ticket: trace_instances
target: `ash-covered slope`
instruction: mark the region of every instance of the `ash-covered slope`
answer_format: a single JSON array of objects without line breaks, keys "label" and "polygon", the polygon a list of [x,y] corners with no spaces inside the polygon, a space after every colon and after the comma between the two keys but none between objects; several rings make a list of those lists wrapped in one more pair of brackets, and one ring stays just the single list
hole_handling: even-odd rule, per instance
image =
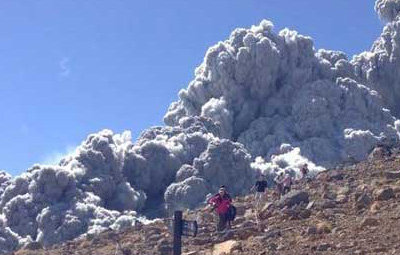
[{"label": "ash-covered slope", "polygon": [[108,129],[89,136],[75,151],[56,166],[38,165],[12,180],[6,174],[0,173],[0,252],[12,251],[25,243],[34,240],[49,245],[111,228],[119,228],[133,225],[140,215],[163,216],[164,204],[170,209],[185,207],[193,208],[203,201],[208,193],[215,191],[220,184],[227,184],[232,195],[247,193],[257,171],[293,171],[307,161],[314,170],[339,163],[364,159],[375,145],[399,145],[399,109],[400,77],[398,77],[400,32],[399,0],[379,1],[375,3],[377,11],[388,22],[381,37],[375,42],[371,52],[364,52],[350,61],[340,52],[314,49],[312,39],[287,29],[274,34],[271,22],[265,21],[249,29],[236,29],[229,39],[210,48],[189,87],[179,93],[179,101],[172,104],[164,119],[167,126],[154,127],[144,131],[134,144],[129,132],[114,134]]}]

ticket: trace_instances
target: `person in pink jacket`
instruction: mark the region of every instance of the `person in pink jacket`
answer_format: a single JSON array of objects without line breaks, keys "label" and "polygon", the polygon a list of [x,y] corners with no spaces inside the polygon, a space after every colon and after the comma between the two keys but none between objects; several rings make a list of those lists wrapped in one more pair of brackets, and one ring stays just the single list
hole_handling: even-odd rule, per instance
[{"label": "person in pink jacket", "polygon": [[213,208],[216,212],[218,214],[219,218],[217,225],[217,231],[221,231],[225,230],[229,222],[228,216],[228,212],[230,208],[232,201],[231,197],[230,196],[226,190],[225,186],[222,185],[219,189],[219,192],[213,196],[208,200],[208,202]]}]

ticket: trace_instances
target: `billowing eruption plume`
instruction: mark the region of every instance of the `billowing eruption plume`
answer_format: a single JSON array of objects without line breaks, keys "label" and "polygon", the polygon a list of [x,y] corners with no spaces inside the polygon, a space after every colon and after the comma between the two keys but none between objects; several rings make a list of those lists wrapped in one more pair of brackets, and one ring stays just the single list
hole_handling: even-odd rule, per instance
[{"label": "billowing eruption plume", "polygon": [[354,58],[352,62],[355,69],[354,73],[360,81],[369,87],[377,91],[382,98],[384,106],[391,110],[391,112],[396,118],[400,118],[400,73],[397,71],[400,70],[400,0],[380,0],[375,3],[375,8],[382,19],[390,22],[385,26],[381,35],[374,43],[370,52],[364,52]]},{"label": "billowing eruption plume", "polygon": [[377,0],[375,3],[375,9],[380,17],[383,21],[391,22],[395,20],[398,16],[400,12],[400,2],[397,0]]},{"label": "billowing eruption plume", "polygon": [[273,175],[277,171],[295,172],[306,161],[314,171],[340,163],[363,160],[375,145],[399,145],[400,114],[400,0],[377,0],[375,7],[382,20],[389,22],[370,50],[349,60],[343,52],[314,49],[312,39],[287,29],[274,34],[272,22],[265,21],[249,29],[236,29],[227,40],[210,48],[188,88],[179,92],[179,100],[171,105],[164,118],[166,127],[154,127],[144,131],[134,143],[129,132],[115,134],[107,129],[91,135],[72,154],[66,157],[57,165],[36,165],[21,175],[12,179],[6,172],[0,172],[0,253],[11,251],[28,242],[37,241],[46,246],[89,234],[95,234],[108,228],[117,229],[134,225],[137,220],[146,221],[145,217],[163,216],[165,209],[193,208],[203,202],[208,193],[213,192],[224,183],[233,195],[246,193],[259,170]]},{"label": "billowing eruption plume", "polygon": [[233,32],[228,40],[209,49],[203,63],[196,71],[196,76],[187,89],[183,90],[179,93],[179,101],[172,104],[164,119],[166,123],[173,126],[178,124],[181,118],[189,116],[202,116],[210,118],[221,125],[222,136],[243,144],[253,156],[268,158],[277,153],[283,143],[300,148],[302,154],[321,166],[331,166],[340,162],[351,160],[362,160],[376,144],[394,144],[399,140],[393,124],[395,120],[389,111],[382,109],[381,99],[376,92],[358,81],[354,66],[343,53],[323,50],[315,52],[311,38],[300,35],[296,32],[285,29],[276,35],[272,31],[272,24],[264,20],[259,26],[255,26],[250,29],[238,29]]}]

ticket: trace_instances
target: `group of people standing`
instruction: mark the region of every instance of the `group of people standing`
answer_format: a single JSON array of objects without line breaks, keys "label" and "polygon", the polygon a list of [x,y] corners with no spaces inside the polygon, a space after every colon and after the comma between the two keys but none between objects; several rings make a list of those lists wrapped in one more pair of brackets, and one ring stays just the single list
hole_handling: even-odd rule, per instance
[{"label": "group of people standing", "polygon": [[[213,196],[207,201],[210,206],[211,204],[211,210],[215,211],[218,216],[217,229],[220,232],[231,227],[231,223],[235,217],[236,213],[236,208],[232,204],[232,199],[228,192],[223,184],[219,189],[218,193]],[[255,191],[255,205],[256,209],[260,208],[263,204],[267,197],[268,186],[268,182],[265,175],[260,174],[255,184],[251,189],[251,191]],[[278,198],[286,194],[291,191],[292,186],[294,182],[293,178],[288,174],[279,173],[274,180],[275,188],[276,186],[275,193]],[[307,179],[308,174],[309,172],[307,163],[300,168],[301,175],[301,179]]]}]

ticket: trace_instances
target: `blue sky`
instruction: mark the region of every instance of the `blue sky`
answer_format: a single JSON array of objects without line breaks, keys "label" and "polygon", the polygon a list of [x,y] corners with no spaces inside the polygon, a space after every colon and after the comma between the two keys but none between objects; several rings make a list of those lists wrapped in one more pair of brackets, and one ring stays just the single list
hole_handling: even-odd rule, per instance
[{"label": "blue sky", "polygon": [[1,0],[0,6],[0,167],[14,175],[22,172],[35,163],[52,161],[80,143],[88,134],[107,128],[120,132],[127,129],[132,131],[134,138],[146,127],[162,124],[162,118],[170,103],[177,98],[177,92],[188,84],[193,77],[194,68],[200,64],[208,47],[227,38],[235,27],[249,27],[265,18],[274,22],[276,31],[287,26],[315,39],[315,47],[341,50],[351,55],[370,48],[373,41],[380,33],[382,25],[373,10],[374,0],[338,0],[332,1],[310,0],[209,0],[195,1],[181,0],[177,1],[95,0]]}]

